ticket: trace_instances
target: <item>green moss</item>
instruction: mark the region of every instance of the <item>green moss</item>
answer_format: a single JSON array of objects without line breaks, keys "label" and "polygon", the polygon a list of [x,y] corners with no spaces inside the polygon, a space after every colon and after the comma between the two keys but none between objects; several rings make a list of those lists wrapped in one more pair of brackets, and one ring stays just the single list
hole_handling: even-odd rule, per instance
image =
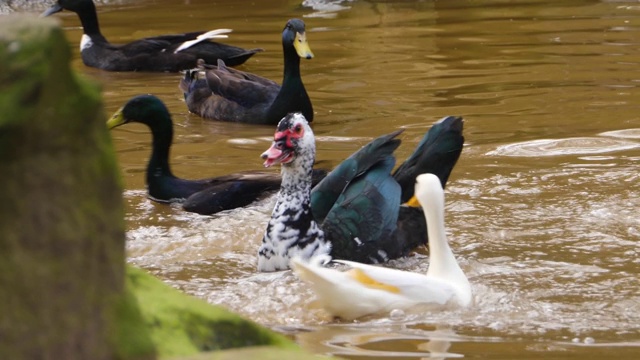
[{"label": "green moss", "polygon": [[116,320],[111,332],[111,342],[115,349],[115,355],[117,359],[154,359],[157,357],[155,344],[152,340],[139,308],[137,299],[129,286],[125,286],[125,291],[124,295],[114,299],[112,310],[110,316]]},{"label": "green moss", "polygon": [[298,348],[295,344],[286,338],[223,308],[211,305],[202,300],[186,295],[177,290],[170,287],[142,270],[128,267],[127,274],[127,286],[131,288],[138,301],[143,318],[150,330],[150,335],[157,347],[158,353],[161,357],[194,354],[205,351],[251,346],[268,345],[287,348]]}]

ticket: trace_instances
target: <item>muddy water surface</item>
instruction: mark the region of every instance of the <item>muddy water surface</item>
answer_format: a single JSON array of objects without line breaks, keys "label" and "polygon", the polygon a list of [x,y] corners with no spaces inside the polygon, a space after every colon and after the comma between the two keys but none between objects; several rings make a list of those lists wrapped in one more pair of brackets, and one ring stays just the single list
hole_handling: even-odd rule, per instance
[{"label": "muddy water surface", "polygon": [[[318,138],[318,158],[334,165],[373,137],[404,127],[398,158],[404,160],[433,122],[446,115],[464,116],[466,146],[447,187],[447,225],[452,246],[472,284],[476,302],[468,309],[437,312],[409,312],[351,322],[334,322],[313,306],[311,290],[289,273],[256,274],[255,254],[273,203],[273,197],[252,206],[211,217],[188,214],[175,207],[153,203],[145,198],[144,171],[150,148],[149,132],[141,125],[130,125],[112,131],[126,186],[129,261],[155,273],[170,284],[213,303],[221,304],[261,323],[291,335],[308,350],[354,358],[521,358],[639,359],[640,353],[640,54],[640,4],[636,1],[538,1],[311,1],[137,0],[98,5],[103,34],[115,43],[145,36],[199,29],[234,28],[228,43],[249,48],[260,47],[266,49],[240,68],[280,81],[282,74],[280,32],[288,17],[304,18],[315,59],[302,61],[303,79],[316,110],[314,130]],[[82,66],[78,52],[81,30],[74,13],[59,14],[74,49],[74,67],[103,86],[107,113],[113,112],[132,96],[151,92],[165,100],[175,120],[176,136],[172,154],[173,171],[181,177],[194,178],[262,168],[259,154],[268,147],[274,128],[208,121],[188,113],[178,89],[179,74],[108,73]],[[392,262],[390,266],[422,273],[428,268],[426,252],[420,251],[413,257]]]}]

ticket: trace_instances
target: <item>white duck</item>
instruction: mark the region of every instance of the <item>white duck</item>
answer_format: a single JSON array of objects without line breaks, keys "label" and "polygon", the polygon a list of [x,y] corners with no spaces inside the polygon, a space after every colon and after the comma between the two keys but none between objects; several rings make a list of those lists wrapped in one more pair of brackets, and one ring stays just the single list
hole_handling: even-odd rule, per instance
[{"label": "white duck", "polygon": [[445,234],[444,217],[444,192],[438,177],[432,174],[421,174],[416,179],[415,193],[424,210],[428,229],[430,263],[426,275],[348,261],[334,260],[352,267],[347,272],[321,266],[321,258],[315,258],[308,262],[300,258],[294,258],[291,262],[292,269],[300,278],[309,282],[317,296],[318,303],[332,315],[345,319],[353,319],[372,314],[388,312],[394,309],[406,309],[420,304],[439,305],[447,305],[451,304],[466,307],[471,303],[472,294],[470,285],[467,278],[459,266],[450,248]]}]

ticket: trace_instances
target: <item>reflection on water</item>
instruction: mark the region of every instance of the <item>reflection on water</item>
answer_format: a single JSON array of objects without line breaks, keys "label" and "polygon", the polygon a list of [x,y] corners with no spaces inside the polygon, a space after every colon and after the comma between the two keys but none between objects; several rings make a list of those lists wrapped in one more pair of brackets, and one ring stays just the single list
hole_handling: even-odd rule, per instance
[{"label": "reflection on water", "polygon": [[456,334],[451,328],[443,326],[430,330],[423,330],[420,335],[413,333],[411,329],[401,322],[387,324],[383,330],[369,329],[362,326],[327,326],[321,329],[313,331],[303,331],[297,336],[298,342],[304,346],[317,352],[330,352],[342,357],[391,358],[389,357],[442,359],[453,358],[461,358],[465,355],[449,352],[452,342],[464,341],[463,337]]},{"label": "reflection on water", "polygon": [[[290,273],[255,274],[255,256],[274,198],[209,218],[182,212],[179,207],[152,203],[144,197],[144,173],[151,139],[146,128],[133,126],[112,131],[126,183],[129,260],[156,273],[167,282],[212,303],[221,304],[293,336],[307,349],[352,358],[436,358],[473,357],[512,358],[563,357],[636,359],[640,345],[640,142],[639,69],[640,10],[637,1],[578,0],[569,2],[529,1],[304,1],[258,2],[227,0],[154,1],[136,0],[136,5],[100,5],[99,14],[104,33],[113,43],[143,36],[210,28],[234,28],[228,43],[249,48],[266,48],[241,68],[280,81],[282,74],[280,30],[289,17],[303,17],[307,23],[308,40],[317,57],[301,65],[303,79],[317,111],[313,130],[318,136],[318,157],[331,167],[374,136],[404,127],[398,158],[405,158],[433,122],[446,115],[464,116],[467,145],[447,187],[447,224],[452,246],[473,286],[475,302],[470,308],[437,312],[415,312],[348,323],[335,322],[314,306],[310,289]],[[115,111],[132,95],[152,92],[163,99],[173,114],[176,130],[171,160],[176,174],[189,179],[262,167],[259,154],[268,147],[274,128],[207,121],[188,113],[177,87],[180,74],[108,73],[83,67],[77,53],[81,32],[74,14],[60,14],[75,52],[74,67],[103,85],[107,112]],[[428,259],[421,249],[412,257],[392,262],[389,266],[425,273]]]}]

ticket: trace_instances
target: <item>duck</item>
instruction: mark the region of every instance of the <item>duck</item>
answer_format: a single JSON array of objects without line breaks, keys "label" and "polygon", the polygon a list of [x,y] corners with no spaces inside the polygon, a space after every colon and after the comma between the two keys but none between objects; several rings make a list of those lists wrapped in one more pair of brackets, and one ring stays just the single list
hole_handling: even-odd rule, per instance
[{"label": "duck", "polygon": [[435,310],[441,307],[468,307],[472,302],[472,290],[467,277],[460,267],[451,249],[446,236],[444,218],[444,192],[439,178],[430,172],[416,176],[415,189],[417,201],[422,205],[428,227],[429,266],[427,272],[423,274],[343,260],[334,261],[348,266],[349,270],[343,271],[321,265],[327,260],[320,257],[307,260],[295,256],[291,261],[293,272],[301,279],[309,283],[316,296],[318,304],[334,317],[351,320],[374,314],[388,313],[395,309],[406,310],[419,305],[426,305]]},{"label": "duck", "polygon": [[215,38],[226,38],[231,29],[219,29],[206,32],[200,31],[144,38],[122,45],[112,44],[101,34],[95,5],[92,0],[59,0],[40,16],[49,16],[60,11],[67,10],[74,12],[79,16],[84,32],[80,45],[81,58],[86,66],[97,68],[108,71],[176,72],[194,68],[200,58],[209,64],[216,64],[219,59],[224,61],[228,66],[238,66],[263,49],[247,49],[210,41]]},{"label": "duck", "polygon": [[201,66],[186,73],[179,86],[183,93],[189,111],[204,118],[232,122],[239,122],[252,124],[275,125],[290,112],[301,112],[309,122],[313,121],[313,109],[311,101],[302,81],[300,71],[300,58],[310,59],[314,56],[307,42],[304,21],[295,18],[287,21],[282,33],[282,39],[284,66],[282,85],[263,77],[236,69],[228,68],[226,62],[220,61],[214,66]]},{"label": "duck", "polygon": [[[148,197],[154,201],[162,203],[181,203],[184,210],[204,215],[212,215],[222,211],[246,206],[276,192],[280,186],[281,176],[277,173],[262,171],[251,171],[235,173],[205,179],[191,180],[179,178],[173,174],[168,160],[173,138],[173,123],[170,113],[164,103],[154,95],[147,94],[133,97],[107,121],[107,128],[111,129],[132,122],[142,123],[150,128],[152,136],[152,150],[146,171],[146,181]],[[314,169],[313,174],[314,182],[317,182],[328,173],[322,169]]]},{"label": "duck", "polygon": [[[424,215],[415,198],[413,186],[406,187],[407,178],[414,182],[418,175],[427,171],[436,174],[444,187],[455,164],[460,156],[464,142],[462,117],[448,116],[435,123],[424,136],[411,156],[391,174],[395,163],[394,151],[400,146],[400,130],[378,137],[344,160],[316,185],[312,184],[312,167],[315,161],[315,140],[313,131],[302,113],[291,113],[281,120],[277,127],[272,144],[261,156],[266,168],[280,163],[282,179],[275,205],[258,250],[258,270],[264,272],[287,270],[293,257],[298,256],[304,259],[325,255],[331,258],[366,263],[380,263],[407,255],[417,247],[426,243],[427,233]],[[401,199],[409,199],[402,204]]]}]

